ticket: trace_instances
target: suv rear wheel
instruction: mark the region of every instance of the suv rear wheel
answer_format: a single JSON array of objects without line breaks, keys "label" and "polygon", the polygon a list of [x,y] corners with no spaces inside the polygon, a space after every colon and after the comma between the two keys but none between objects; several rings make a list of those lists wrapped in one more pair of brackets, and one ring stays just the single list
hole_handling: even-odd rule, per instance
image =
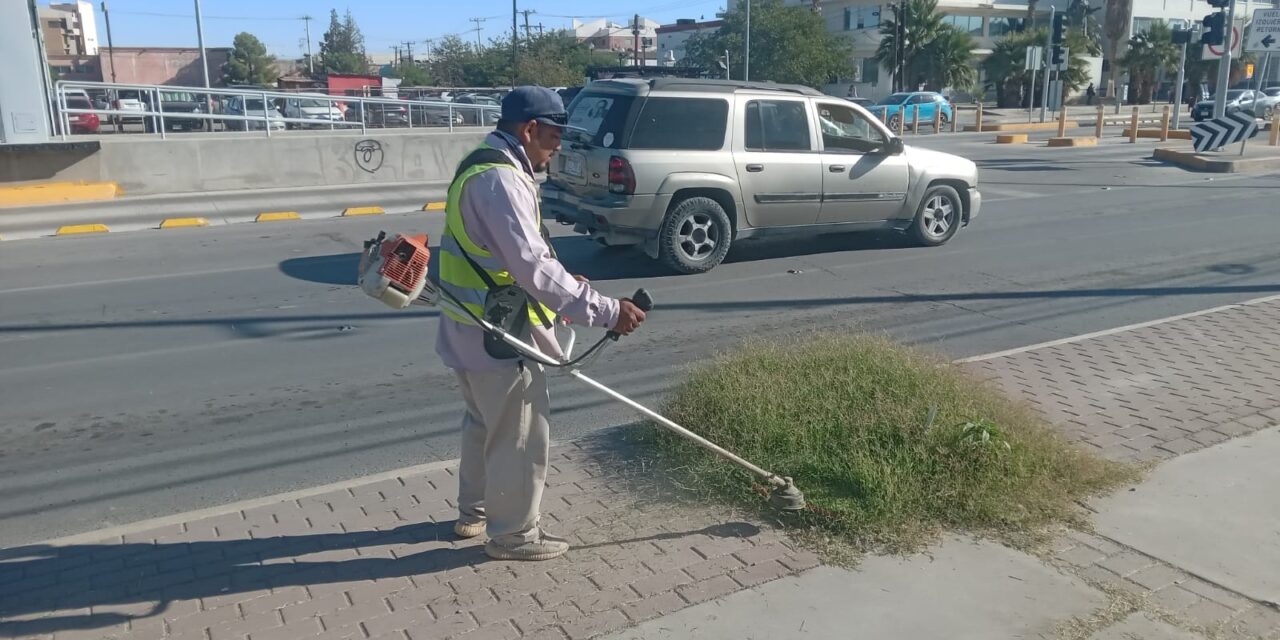
[{"label": "suv rear wheel", "polygon": [[728,217],[722,206],[716,200],[706,197],[691,197],[677,203],[668,214],[659,235],[659,259],[671,269],[684,274],[694,274],[708,271],[720,263],[728,252],[732,237],[732,227]]},{"label": "suv rear wheel", "polygon": [[912,238],[919,244],[925,246],[936,246],[946,243],[957,231],[961,223],[963,212],[963,204],[955,189],[946,185],[937,185],[928,189],[922,199],[909,232]]}]

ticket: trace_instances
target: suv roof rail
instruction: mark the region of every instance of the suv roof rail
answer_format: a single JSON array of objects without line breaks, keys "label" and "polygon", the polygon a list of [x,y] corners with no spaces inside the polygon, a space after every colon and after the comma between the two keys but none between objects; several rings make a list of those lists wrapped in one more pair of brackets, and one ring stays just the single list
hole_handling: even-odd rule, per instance
[{"label": "suv roof rail", "polygon": [[753,82],[729,80],[695,79],[687,78],[663,77],[649,80],[650,90],[686,90],[731,93],[744,89],[753,90],[780,91],[812,96],[823,96],[826,95],[810,87],[800,85],[780,84],[769,82]]}]

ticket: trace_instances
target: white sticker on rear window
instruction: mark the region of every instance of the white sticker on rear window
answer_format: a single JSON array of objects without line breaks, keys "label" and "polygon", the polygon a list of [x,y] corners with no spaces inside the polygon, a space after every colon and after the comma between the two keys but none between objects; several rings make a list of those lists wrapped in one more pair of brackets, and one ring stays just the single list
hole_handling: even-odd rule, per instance
[{"label": "white sticker on rear window", "polygon": [[[570,116],[569,125],[587,132],[593,137],[597,134],[614,101],[612,98],[598,97],[600,98],[591,97],[581,101]],[[605,142],[606,147],[610,143]]]},{"label": "white sticker on rear window", "polygon": [[603,146],[607,147],[611,147],[613,143],[614,139],[614,134],[611,132],[609,132],[604,135],[602,142]]}]

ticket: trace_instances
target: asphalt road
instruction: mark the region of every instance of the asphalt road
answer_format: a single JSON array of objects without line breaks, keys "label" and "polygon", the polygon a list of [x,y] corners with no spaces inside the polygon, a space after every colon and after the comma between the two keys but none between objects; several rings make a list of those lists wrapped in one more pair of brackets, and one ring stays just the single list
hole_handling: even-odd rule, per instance
[{"label": "asphalt road", "polygon": [[[434,356],[435,312],[421,307],[396,313],[365,297],[353,285],[359,243],[382,229],[438,235],[443,221],[437,212],[382,217],[11,241],[0,244],[0,547],[320,484],[455,455],[459,405],[452,377]],[[994,146],[987,134],[919,138],[922,144],[979,160],[985,203],[981,216],[944,248],[911,248],[895,236],[835,236],[813,241],[743,243],[713,273],[672,277],[636,252],[607,251],[561,231],[555,241],[565,263],[612,295],[628,294],[641,284],[652,291],[659,306],[637,336],[621,341],[593,367],[592,374],[641,400],[656,401],[683,367],[746,339],[774,339],[826,329],[882,330],[959,358],[1280,292],[1278,177],[1208,177],[1154,164],[1144,158],[1150,146],[1113,144],[1093,149]],[[554,437],[562,441],[633,419],[626,411],[568,378],[553,381]]]}]

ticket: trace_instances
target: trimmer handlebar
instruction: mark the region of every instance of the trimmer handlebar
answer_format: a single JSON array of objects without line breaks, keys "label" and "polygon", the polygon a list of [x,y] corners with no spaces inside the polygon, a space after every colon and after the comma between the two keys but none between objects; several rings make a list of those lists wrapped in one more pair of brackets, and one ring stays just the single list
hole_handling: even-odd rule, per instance
[{"label": "trimmer handlebar", "polygon": [[[639,288],[630,298],[632,303],[641,310],[647,313],[653,308],[653,300],[645,288]],[[606,335],[609,339],[616,341],[622,336],[614,331],[608,331]]]}]

